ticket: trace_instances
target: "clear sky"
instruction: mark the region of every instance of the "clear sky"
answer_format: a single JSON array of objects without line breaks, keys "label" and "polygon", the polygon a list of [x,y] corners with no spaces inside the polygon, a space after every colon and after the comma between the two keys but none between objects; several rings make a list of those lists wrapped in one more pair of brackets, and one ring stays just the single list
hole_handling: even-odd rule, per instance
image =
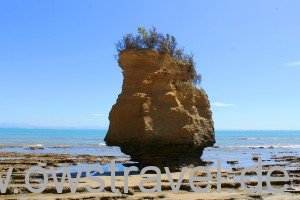
[{"label": "clear sky", "polygon": [[207,91],[211,102],[216,129],[300,129],[300,1],[253,0],[245,1],[220,1],[157,0],[145,1],[47,0],[43,1],[21,0],[0,0],[0,126],[72,127],[104,128],[108,126],[108,114],[121,90],[122,75],[114,56],[116,52],[114,44],[126,33],[135,32],[138,26],[150,27],[154,24],[160,32],[174,34],[180,45],[184,46],[187,52],[193,52],[198,66],[197,70],[203,75],[202,87]]}]

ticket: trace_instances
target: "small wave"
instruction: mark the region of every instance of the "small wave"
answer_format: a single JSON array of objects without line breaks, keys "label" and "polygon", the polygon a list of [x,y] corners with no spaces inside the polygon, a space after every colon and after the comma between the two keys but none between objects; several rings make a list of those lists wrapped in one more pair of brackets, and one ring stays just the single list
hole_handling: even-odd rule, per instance
[{"label": "small wave", "polygon": [[99,143],[98,146],[106,146],[106,143]]},{"label": "small wave", "polygon": [[29,145],[22,147],[25,149],[33,150],[44,149],[44,146],[41,144],[37,144],[33,145]]},{"label": "small wave", "polygon": [[240,137],[242,138],[237,138],[237,140],[299,140],[300,138],[284,137]]},{"label": "small wave", "polygon": [[52,148],[63,149],[69,148],[73,148],[73,146],[71,145],[58,145],[56,146],[52,146],[48,148]]},{"label": "small wave", "polygon": [[279,146],[274,146],[275,148],[279,147],[277,148],[300,148],[300,145],[277,145]]},{"label": "small wave", "polygon": [[[281,145],[223,145],[217,146],[221,149],[229,149],[227,148],[234,149],[275,149],[273,148],[278,149],[278,148],[285,149],[300,149],[300,145],[298,144],[283,144]],[[215,148],[213,147],[209,147],[205,149],[211,150]]]},{"label": "small wave", "polygon": [[300,148],[300,145],[237,145],[235,146],[221,146],[224,148],[228,147],[229,148]]},{"label": "small wave", "polygon": [[243,138],[238,138],[238,140],[258,140],[261,138],[257,137],[241,137]]}]

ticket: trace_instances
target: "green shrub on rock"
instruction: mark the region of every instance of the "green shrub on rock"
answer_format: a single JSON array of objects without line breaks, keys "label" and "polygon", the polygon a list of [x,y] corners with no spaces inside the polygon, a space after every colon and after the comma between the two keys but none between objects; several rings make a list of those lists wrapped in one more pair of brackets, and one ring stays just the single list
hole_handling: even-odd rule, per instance
[{"label": "green shrub on rock", "polygon": [[199,85],[202,79],[200,74],[197,73],[195,68],[196,64],[193,58],[193,55],[184,53],[184,49],[178,46],[176,39],[173,35],[158,33],[155,26],[148,30],[143,27],[138,27],[138,34],[134,36],[132,33],[124,35],[122,40],[121,40],[116,43],[116,47],[119,54],[120,52],[127,50],[134,50],[151,49],[156,50],[164,54],[168,54],[177,61],[182,62],[184,66],[188,68],[188,72],[191,79],[195,85]]}]

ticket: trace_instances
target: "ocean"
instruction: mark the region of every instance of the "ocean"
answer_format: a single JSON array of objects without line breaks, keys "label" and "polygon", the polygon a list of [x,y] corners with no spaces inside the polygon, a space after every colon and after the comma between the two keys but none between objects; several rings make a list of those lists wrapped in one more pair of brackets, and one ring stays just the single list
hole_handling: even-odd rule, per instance
[{"label": "ocean", "polygon": [[[107,130],[84,130],[50,129],[30,129],[8,128],[0,128],[0,151],[11,152],[40,153],[56,153],[79,154],[105,155],[108,156],[118,156],[123,157],[124,155],[118,147],[109,147],[105,145],[104,138]],[[254,163],[251,158],[254,154],[259,155],[268,162],[268,159],[273,155],[279,153],[283,155],[300,155],[300,131],[216,131],[216,142],[215,147],[206,148],[203,154],[202,159],[205,161],[214,161],[219,158],[222,160],[222,167],[226,168],[228,165],[225,161],[232,160],[238,160],[240,166],[247,166]],[[33,150],[25,149],[29,145],[41,146],[45,149]]]}]

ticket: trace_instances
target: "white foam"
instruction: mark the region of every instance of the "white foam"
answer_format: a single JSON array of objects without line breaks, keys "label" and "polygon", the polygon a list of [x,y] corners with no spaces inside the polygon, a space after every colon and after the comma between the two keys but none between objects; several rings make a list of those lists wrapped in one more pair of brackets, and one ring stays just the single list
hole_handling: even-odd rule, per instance
[{"label": "white foam", "polygon": [[44,149],[44,146],[41,144],[36,144],[34,145],[30,145],[24,146],[24,149],[36,150],[39,149]]},{"label": "white foam", "polygon": [[272,147],[277,148],[300,148],[300,145],[237,145],[235,146],[219,146],[223,148],[229,147],[227,148],[268,148]]},{"label": "white foam", "polygon": [[53,146],[49,148],[62,148],[60,149],[69,148],[73,148],[73,146],[71,145],[56,145],[58,146]]}]

